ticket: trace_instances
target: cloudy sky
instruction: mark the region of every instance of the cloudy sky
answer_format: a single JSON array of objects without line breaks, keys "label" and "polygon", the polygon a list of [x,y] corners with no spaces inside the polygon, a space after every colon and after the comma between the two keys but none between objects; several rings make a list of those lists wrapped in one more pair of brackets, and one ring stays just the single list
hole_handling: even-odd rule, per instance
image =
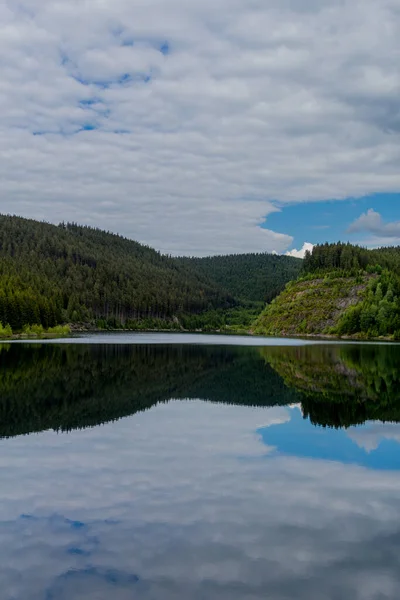
[{"label": "cloudy sky", "polygon": [[252,251],[288,252],[319,241],[345,239],[370,245],[400,243],[400,68],[400,0],[82,0],[6,0],[0,4],[0,211],[55,222],[73,220],[118,232],[173,254],[205,254]]}]

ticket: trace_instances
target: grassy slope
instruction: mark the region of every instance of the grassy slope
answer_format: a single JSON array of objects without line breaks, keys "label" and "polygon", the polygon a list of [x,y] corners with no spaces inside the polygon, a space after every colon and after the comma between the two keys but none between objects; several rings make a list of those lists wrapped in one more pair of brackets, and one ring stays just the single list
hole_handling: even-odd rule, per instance
[{"label": "grassy slope", "polygon": [[359,278],[354,277],[331,279],[327,278],[307,279],[289,283],[281,294],[266,307],[253,326],[253,332],[257,334],[272,335],[287,335],[328,334],[331,328],[335,326],[346,309],[357,304],[362,301],[370,276]]}]

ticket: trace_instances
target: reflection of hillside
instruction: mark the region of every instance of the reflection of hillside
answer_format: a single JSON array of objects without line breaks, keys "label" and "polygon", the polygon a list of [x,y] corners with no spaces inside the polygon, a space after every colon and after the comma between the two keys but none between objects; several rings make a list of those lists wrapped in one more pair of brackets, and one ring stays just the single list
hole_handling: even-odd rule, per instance
[{"label": "reflection of hillside", "polygon": [[300,394],[304,416],[309,418],[315,424],[337,427],[348,426],[369,420],[400,421],[400,375],[399,360],[400,354],[398,346],[356,345],[318,346],[275,348],[265,348],[260,351],[267,361],[283,379],[287,386]]},{"label": "reflection of hillside", "polygon": [[92,426],[130,415],[172,398],[198,398],[214,402],[259,406],[287,405],[301,402],[304,415],[317,425],[344,427],[370,420],[400,421],[400,371],[398,367],[399,347],[366,345],[250,348],[206,346],[52,345],[16,345],[0,346],[0,437],[17,435],[46,429],[67,430]]},{"label": "reflection of hillside", "polygon": [[211,401],[261,406],[292,403],[296,401],[295,394],[285,386],[280,377],[265,362],[256,349],[182,346],[74,345],[7,345],[0,352],[0,365],[2,376],[0,382],[0,436],[10,436],[48,429],[67,430],[91,426],[120,418],[151,407],[158,402],[167,401],[172,398],[200,398]]}]

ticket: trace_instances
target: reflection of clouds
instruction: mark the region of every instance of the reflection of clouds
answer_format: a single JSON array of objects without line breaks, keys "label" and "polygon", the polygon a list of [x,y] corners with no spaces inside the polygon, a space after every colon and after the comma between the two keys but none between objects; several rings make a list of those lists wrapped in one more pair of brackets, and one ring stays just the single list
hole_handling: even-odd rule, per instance
[{"label": "reflection of clouds", "polygon": [[359,447],[364,449],[368,452],[371,452],[377,449],[383,440],[392,440],[400,443],[400,425],[395,423],[382,423],[374,422],[372,423],[368,423],[363,427],[352,427],[347,430],[347,434]]},{"label": "reflection of clouds", "polygon": [[92,600],[159,599],[197,598],[236,600],[246,598],[307,599],[333,599],[360,599],[396,598],[396,586],[400,583],[399,528],[400,483],[396,473],[374,471],[329,462],[265,455],[266,450],[255,433],[260,427],[288,420],[288,411],[282,407],[265,410],[190,402],[172,402],[113,424],[64,435],[49,433],[1,441],[2,506],[0,532],[1,586],[14,600]]}]

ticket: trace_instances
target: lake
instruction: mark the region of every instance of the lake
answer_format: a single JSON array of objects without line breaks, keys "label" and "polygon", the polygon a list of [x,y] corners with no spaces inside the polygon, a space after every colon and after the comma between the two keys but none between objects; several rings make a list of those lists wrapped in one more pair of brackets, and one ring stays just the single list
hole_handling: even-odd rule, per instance
[{"label": "lake", "polygon": [[239,337],[162,334],[108,334],[84,336],[68,340],[0,344],[0,580],[1,600],[293,600],[379,600],[399,598],[400,569],[400,345],[324,343]]}]

